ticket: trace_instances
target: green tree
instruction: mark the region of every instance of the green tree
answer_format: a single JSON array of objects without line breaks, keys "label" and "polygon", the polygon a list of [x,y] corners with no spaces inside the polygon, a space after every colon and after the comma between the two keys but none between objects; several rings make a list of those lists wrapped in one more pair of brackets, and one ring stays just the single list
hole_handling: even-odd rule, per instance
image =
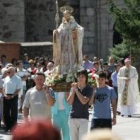
[{"label": "green tree", "polygon": [[113,56],[116,61],[120,60],[121,58],[125,58],[129,56],[131,51],[130,46],[126,45],[124,42],[121,44],[115,45],[115,47],[110,48],[109,53],[110,51],[111,56]]},{"label": "green tree", "polygon": [[114,4],[113,0],[109,0],[110,2],[110,9],[109,9],[114,18],[115,22],[116,20],[116,25],[115,27],[118,32],[122,35],[123,40],[125,40],[126,45],[128,44],[132,46],[130,47],[140,47],[140,0],[124,0],[124,2],[126,6],[126,8],[120,9]]}]

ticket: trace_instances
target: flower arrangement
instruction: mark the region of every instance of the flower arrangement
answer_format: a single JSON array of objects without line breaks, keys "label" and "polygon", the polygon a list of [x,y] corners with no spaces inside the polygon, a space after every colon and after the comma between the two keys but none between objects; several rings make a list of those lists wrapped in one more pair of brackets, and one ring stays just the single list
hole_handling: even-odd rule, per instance
[{"label": "flower arrangement", "polygon": [[46,80],[45,81],[46,85],[51,86],[55,85],[59,83],[70,83],[74,82],[76,78],[75,77],[72,73],[62,75],[54,74],[53,73],[49,75],[46,75]]},{"label": "flower arrangement", "polygon": [[[54,91],[70,91],[71,86],[71,82],[72,83],[77,81],[77,75],[76,73],[72,73],[60,75],[56,73],[52,72],[53,73],[50,73],[47,75],[46,76],[45,84],[54,89]],[[98,77],[98,76],[94,71],[90,72],[92,71],[88,71],[88,84],[92,86],[92,87],[96,87],[96,80]]]},{"label": "flower arrangement", "polygon": [[71,87],[71,83],[75,81],[75,79],[76,79],[74,74],[72,73],[60,75],[52,72],[51,74],[47,75],[46,76],[45,84],[50,87],[52,87],[54,91],[59,92],[63,92],[61,91],[65,92],[69,92]]},{"label": "flower arrangement", "polygon": [[92,86],[93,88],[97,86],[97,84],[96,80],[98,77],[98,75],[96,73],[92,72],[88,74],[88,84]]}]

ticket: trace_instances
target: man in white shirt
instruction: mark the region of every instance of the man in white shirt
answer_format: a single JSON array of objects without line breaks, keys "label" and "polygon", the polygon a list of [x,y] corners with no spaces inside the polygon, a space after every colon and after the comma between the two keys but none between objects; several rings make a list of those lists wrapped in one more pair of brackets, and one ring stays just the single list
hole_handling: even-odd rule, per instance
[{"label": "man in white shirt", "polygon": [[21,78],[16,75],[15,74],[15,68],[13,67],[9,67],[7,72],[8,74],[9,75],[5,78],[3,87],[4,93],[4,99],[3,103],[4,115],[3,113],[4,117],[5,123],[6,126],[5,131],[11,130],[13,126],[17,123],[17,116],[18,100],[18,93],[20,92],[22,84],[21,79]]}]

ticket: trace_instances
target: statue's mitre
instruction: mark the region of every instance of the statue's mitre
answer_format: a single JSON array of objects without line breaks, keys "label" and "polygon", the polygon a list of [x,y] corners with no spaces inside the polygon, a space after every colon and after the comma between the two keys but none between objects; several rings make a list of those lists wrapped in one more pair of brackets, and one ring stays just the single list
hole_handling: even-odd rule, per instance
[{"label": "statue's mitre", "polygon": [[61,8],[60,6],[60,10],[63,14],[65,11],[69,11],[71,14],[74,10],[75,9],[70,6],[62,6]]}]

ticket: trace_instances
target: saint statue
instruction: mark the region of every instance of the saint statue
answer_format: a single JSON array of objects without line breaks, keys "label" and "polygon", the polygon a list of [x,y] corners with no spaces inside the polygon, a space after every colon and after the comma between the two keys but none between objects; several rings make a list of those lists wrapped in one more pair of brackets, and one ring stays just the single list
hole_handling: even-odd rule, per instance
[{"label": "saint statue", "polygon": [[72,13],[74,10],[72,7],[68,6],[64,6],[60,8],[60,11],[64,13],[63,14],[62,22],[58,28],[59,29],[54,30],[53,35],[53,57],[55,64],[56,68],[58,66],[59,75],[60,74],[67,74],[71,72],[77,71],[77,69],[81,69],[83,60],[82,47],[84,32],[84,28],[82,27],[77,23],[72,15]]}]

